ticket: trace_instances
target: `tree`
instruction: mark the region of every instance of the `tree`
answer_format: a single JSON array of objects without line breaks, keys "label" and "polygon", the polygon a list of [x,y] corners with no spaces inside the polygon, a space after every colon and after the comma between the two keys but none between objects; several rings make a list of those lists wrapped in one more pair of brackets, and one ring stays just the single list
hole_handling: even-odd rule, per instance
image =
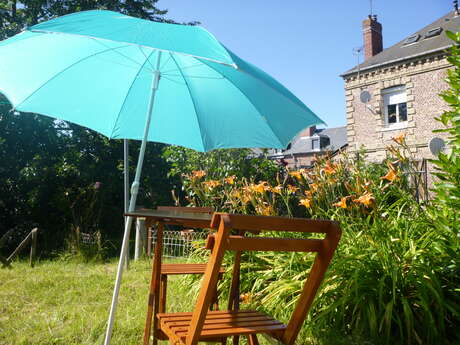
[{"label": "tree", "polygon": [[147,0],[143,1],[135,0],[118,1],[110,0],[68,0],[64,1],[60,0],[26,0],[22,1],[10,0],[2,0],[0,3],[0,22],[1,38],[4,39],[21,31],[24,27],[36,24],[42,21],[50,19],[56,16],[60,16],[79,11],[98,9],[106,9],[115,11],[141,18],[157,21],[164,21],[164,15],[168,12],[165,10],[161,10],[156,7],[157,0]]},{"label": "tree", "polygon": [[[159,9],[156,5],[159,0],[127,0],[123,1],[117,0],[26,0],[22,1],[12,0],[0,0],[0,39],[4,39],[18,33],[26,27],[37,24],[42,21],[48,20],[56,16],[60,16],[71,13],[81,11],[99,9],[103,9],[115,11],[125,14],[144,19],[163,22],[175,23],[175,21],[165,18],[167,11]],[[192,25],[199,24],[195,21],[182,24]]]},{"label": "tree", "polygon": [[[7,100],[0,95],[0,198],[0,236],[11,228],[26,230],[37,225],[41,228],[41,247],[49,251],[61,248],[71,228],[83,227],[85,231],[103,231],[104,238],[114,238],[121,234],[123,221],[123,177],[122,170],[123,146],[121,141],[111,140],[95,132],[70,123],[58,122],[50,118],[33,114],[14,114]],[[165,17],[167,11],[156,8],[157,0],[127,0],[123,1],[105,0],[38,0],[10,1],[0,0],[0,40],[12,36],[26,27],[51,18],[82,10],[107,9],[150,20],[173,22]],[[152,206],[156,203],[166,204],[171,202],[172,182],[166,177],[170,167],[161,156],[164,144],[148,143],[144,169],[141,193],[138,200],[146,206]],[[134,163],[137,159],[137,143],[133,143],[130,160]],[[80,215],[90,215],[91,219],[84,222],[78,220]],[[96,207],[91,212],[83,207]],[[21,238],[21,231],[14,232]],[[135,165],[131,163],[131,169],[135,170]]]}]

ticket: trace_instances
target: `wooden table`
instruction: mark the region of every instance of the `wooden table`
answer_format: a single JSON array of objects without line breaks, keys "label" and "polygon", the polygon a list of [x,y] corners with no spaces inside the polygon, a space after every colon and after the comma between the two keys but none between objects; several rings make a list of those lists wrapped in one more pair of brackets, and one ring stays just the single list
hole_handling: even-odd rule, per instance
[{"label": "wooden table", "polygon": [[186,227],[207,228],[209,227],[212,218],[212,214],[204,213],[200,213],[165,210],[145,209],[140,209],[133,212],[125,213],[125,216],[130,216],[136,218],[146,218],[146,226],[150,226],[157,222],[163,224],[178,225]]},{"label": "wooden table", "polygon": [[[186,227],[199,228],[210,228],[212,214],[206,213],[185,212],[176,210],[165,210],[141,209],[133,212],[125,213],[125,216],[130,216],[136,218],[145,218],[147,228],[152,227],[154,223],[157,223],[157,235],[156,244],[154,250],[154,254],[152,274],[149,292],[148,305],[145,329],[144,334],[144,343],[148,343],[148,339],[150,338],[152,322],[152,316],[159,312],[160,285],[161,265],[162,257],[164,224],[175,225]],[[156,316],[153,320],[153,326],[154,332],[158,329]]]}]

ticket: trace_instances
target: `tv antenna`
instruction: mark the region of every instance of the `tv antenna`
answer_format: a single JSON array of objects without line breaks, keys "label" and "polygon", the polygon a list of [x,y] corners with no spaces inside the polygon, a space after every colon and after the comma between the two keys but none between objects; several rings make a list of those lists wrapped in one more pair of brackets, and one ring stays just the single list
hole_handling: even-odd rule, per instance
[{"label": "tv antenna", "polygon": [[362,53],[364,48],[363,46],[361,46],[353,48],[353,56],[354,54],[357,58],[357,78],[359,82],[360,76],[360,57]]},{"label": "tv antenna", "polygon": [[373,0],[369,0],[370,4],[370,14],[372,17],[373,13]]}]

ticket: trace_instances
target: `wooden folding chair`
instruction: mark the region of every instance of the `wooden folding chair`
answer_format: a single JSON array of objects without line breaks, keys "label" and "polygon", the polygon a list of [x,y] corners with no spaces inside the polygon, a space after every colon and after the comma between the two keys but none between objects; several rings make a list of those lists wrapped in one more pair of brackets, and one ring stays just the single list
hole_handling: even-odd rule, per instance
[{"label": "wooden folding chair", "polygon": [[[226,337],[246,335],[250,345],[258,345],[257,334],[265,334],[286,345],[293,345],[295,341],[334,253],[341,235],[341,231],[337,224],[331,221],[259,216],[250,216],[226,214],[215,214],[212,221],[212,227],[216,230],[214,248],[206,269],[201,288],[194,311],[190,313],[159,313],[155,316],[158,321],[162,339],[169,339],[170,345],[196,345],[198,341],[226,343]],[[263,313],[251,310],[225,311],[209,311],[223,258],[225,250],[238,251],[246,250],[255,251],[272,251],[317,252],[316,256],[308,278],[305,283],[293,313],[287,325]],[[231,234],[232,229],[239,229],[269,231],[279,231],[313,233],[325,233],[325,239],[273,238],[236,236]]]},{"label": "wooden folding chair", "polygon": [[[154,312],[158,312],[162,313],[166,312],[166,300],[168,275],[205,274],[206,263],[182,263],[164,264],[162,263],[161,265],[159,282],[153,281],[153,271],[152,274],[152,282],[151,286],[159,295],[159,301],[158,306],[154,306]],[[186,207],[164,206],[158,206],[156,210],[169,211],[175,211],[195,213],[205,213],[212,214],[215,210],[210,207]],[[144,331],[144,345],[148,345],[151,332],[151,319],[148,314]],[[213,309],[218,309],[218,301],[217,290],[216,288],[212,305]],[[158,330],[156,326],[156,322],[154,322],[153,337],[153,344],[157,344],[157,338]],[[163,254],[159,250],[155,250],[154,260],[158,259],[158,256]],[[219,272],[218,280],[220,280],[225,271],[222,267]],[[149,242],[152,238],[152,229],[149,227]],[[163,236],[157,236],[157,242],[163,240]],[[155,249],[162,248],[162,246],[156,246]],[[213,247],[208,245],[209,249]]]}]

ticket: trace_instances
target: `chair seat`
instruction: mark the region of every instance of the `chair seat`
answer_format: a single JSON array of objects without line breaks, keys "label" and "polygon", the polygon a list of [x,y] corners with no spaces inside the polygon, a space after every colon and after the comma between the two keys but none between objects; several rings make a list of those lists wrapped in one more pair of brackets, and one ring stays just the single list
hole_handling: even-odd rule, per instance
[{"label": "chair seat", "polygon": [[[207,264],[197,264],[183,263],[179,263],[177,264],[162,264],[161,267],[161,274],[171,275],[188,274],[204,274],[206,269]],[[222,268],[221,267],[220,272],[220,273],[224,273],[226,269]]]},{"label": "chair seat", "polygon": [[[262,333],[266,333],[278,338],[277,333],[282,332],[287,327],[283,323],[265,314],[255,311],[246,310],[242,311],[208,311],[200,336],[199,341],[205,341],[211,339],[216,339],[236,335],[245,335]],[[185,344],[187,334],[193,313],[159,313],[157,317],[161,331],[170,339]]]}]

